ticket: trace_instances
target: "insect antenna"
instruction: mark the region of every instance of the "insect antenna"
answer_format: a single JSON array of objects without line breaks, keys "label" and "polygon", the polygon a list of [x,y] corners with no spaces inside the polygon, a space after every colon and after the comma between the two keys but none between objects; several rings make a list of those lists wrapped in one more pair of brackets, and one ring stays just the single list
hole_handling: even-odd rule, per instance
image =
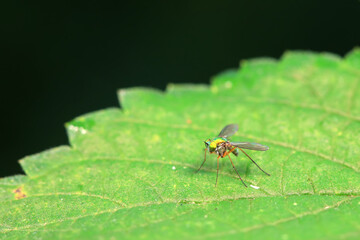
[{"label": "insect antenna", "polygon": [[263,172],[267,175],[270,176],[270,174],[269,174],[262,169],[248,154],[242,149],[238,147],[253,163]]}]

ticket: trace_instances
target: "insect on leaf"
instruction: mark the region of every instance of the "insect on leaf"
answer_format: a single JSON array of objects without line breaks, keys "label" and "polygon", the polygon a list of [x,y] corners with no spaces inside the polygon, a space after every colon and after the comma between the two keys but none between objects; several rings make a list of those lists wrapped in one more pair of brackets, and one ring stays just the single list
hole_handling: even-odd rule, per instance
[{"label": "insect on leaf", "polygon": [[[78,117],[65,125],[71,146],[61,146],[24,158],[20,162],[26,174],[0,179],[0,239],[246,239],[358,239],[360,235],[360,81],[360,49],[355,49],[343,58],[328,53],[288,52],[279,60],[259,59],[244,61],[239,70],[229,71],[214,77],[211,85],[169,85],[165,92],[144,88],[121,89],[118,94],[122,108],[109,108]],[[232,158],[244,181],[253,187],[245,188],[239,180],[228,159],[221,159],[218,185],[214,187],[217,166],[216,156],[210,155],[200,173],[194,174],[203,160],[204,140],[212,137],[227,123],[238,124],[239,130],[232,138],[234,142],[257,142],[270,147],[270,151],[251,151],[251,157],[272,175],[267,177],[243,154]],[[224,129],[223,135],[229,136],[235,132],[235,128]]]}]

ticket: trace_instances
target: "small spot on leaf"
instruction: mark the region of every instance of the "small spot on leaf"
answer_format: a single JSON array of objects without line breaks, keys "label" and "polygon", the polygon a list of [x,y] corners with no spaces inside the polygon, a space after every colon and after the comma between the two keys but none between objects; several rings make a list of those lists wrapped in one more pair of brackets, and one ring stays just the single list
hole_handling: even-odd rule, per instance
[{"label": "small spot on leaf", "polygon": [[24,192],[22,187],[20,187],[18,188],[14,190],[13,191],[14,195],[15,193],[15,199],[19,200],[20,199],[27,197],[25,193],[26,192]]},{"label": "small spot on leaf", "polygon": [[160,142],[161,139],[159,135],[156,134],[152,136],[151,141],[152,143],[156,143]]}]

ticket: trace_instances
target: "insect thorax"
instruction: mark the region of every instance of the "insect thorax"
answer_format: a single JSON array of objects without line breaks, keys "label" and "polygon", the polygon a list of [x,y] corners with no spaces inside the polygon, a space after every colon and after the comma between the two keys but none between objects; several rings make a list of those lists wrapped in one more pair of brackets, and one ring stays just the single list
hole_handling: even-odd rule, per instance
[{"label": "insect thorax", "polygon": [[222,143],[227,142],[227,139],[219,137],[217,137],[215,138],[211,141],[209,145],[209,149],[210,151],[214,151],[217,147],[218,145]]},{"label": "insect thorax", "polygon": [[227,139],[225,138],[220,137],[217,137],[213,138],[212,142],[215,142],[216,144],[224,142],[227,142]]}]

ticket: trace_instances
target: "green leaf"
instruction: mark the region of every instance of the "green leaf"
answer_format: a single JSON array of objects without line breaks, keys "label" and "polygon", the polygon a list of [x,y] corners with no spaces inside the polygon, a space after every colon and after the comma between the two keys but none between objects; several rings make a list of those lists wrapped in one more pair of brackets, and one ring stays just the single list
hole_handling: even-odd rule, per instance
[{"label": "green leaf", "polygon": [[[211,85],[169,85],[166,92],[145,88],[124,89],[118,92],[122,109],[111,108],[80,116],[66,125],[71,146],[62,146],[27,157],[20,161],[26,175],[0,179],[0,234],[6,239],[160,239],[210,239],[214,238],[229,239],[239,238],[248,239],[358,239],[360,235],[360,86],[360,49],[355,49],[343,59],[328,53],[319,54],[310,52],[286,52],[280,61],[269,59],[259,59],[243,61],[239,70],[231,70],[214,77]],[[264,152],[246,151],[265,171],[272,173],[270,177],[264,174],[243,155],[233,159],[237,169],[245,182],[259,188],[245,188],[239,180],[228,159],[221,159],[218,186],[214,187],[216,176],[216,156],[211,155],[199,173],[195,174],[203,160],[203,140],[216,136],[225,125],[231,123],[238,123],[240,131],[231,138],[235,141],[250,141],[268,145],[271,150]]]}]

